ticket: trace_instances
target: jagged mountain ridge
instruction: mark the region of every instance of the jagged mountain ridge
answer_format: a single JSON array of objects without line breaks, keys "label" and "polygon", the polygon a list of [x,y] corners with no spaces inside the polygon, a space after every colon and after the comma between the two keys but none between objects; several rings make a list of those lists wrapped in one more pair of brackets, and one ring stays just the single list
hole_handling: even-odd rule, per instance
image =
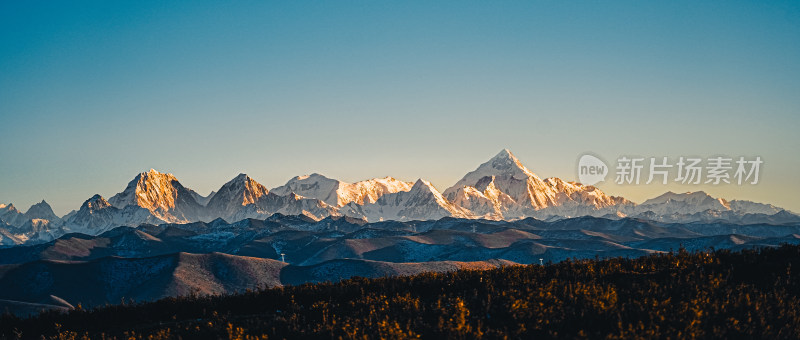
[{"label": "jagged mountain ridge", "polygon": [[11,204],[0,204],[0,243],[8,245],[24,243],[30,241],[43,242],[68,232],[97,234],[118,226],[137,226],[141,224],[186,223],[222,218],[227,221],[236,221],[248,218],[264,219],[273,214],[304,215],[315,220],[342,215],[374,222],[384,220],[427,220],[447,217],[507,220],[529,217],[549,220],[580,216],[600,216],[613,219],[629,216],[663,222],[724,221],[739,223],[785,223],[799,220],[798,216],[772,205],[737,200],[729,201],[700,192],[680,194],[669,192],[638,205],[624,198],[606,194],[597,188],[555,178],[542,179],[526,167],[508,150],[504,149],[488,161],[480,165],[442,193],[426,181],[406,182],[389,177],[371,179],[354,183],[342,182],[317,173],[295,177],[272,191],[245,174],[240,174],[208,196],[203,196],[182,185],[174,175],[151,170],[137,175],[122,192],[114,195],[107,201],[100,196],[92,197],[78,210],[59,218],[45,201],[33,205],[24,215]]},{"label": "jagged mountain ridge", "polygon": [[38,219],[51,221],[55,222],[61,219],[54,213],[54,212],[49,204],[44,200],[33,205],[25,212],[24,216],[25,220],[31,220]]},{"label": "jagged mountain ridge", "polygon": [[449,201],[429,182],[419,179],[409,190],[386,194],[377,199],[374,203],[366,203],[360,206],[353,201],[342,209],[344,215],[352,217],[363,218],[369,221],[392,220],[423,220],[438,219],[444,217],[454,217],[467,218],[474,217],[473,213],[462,207],[456,206]]},{"label": "jagged mountain ridge", "polygon": [[609,207],[632,205],[632,202],[620,197],[609,196],[593,186],[585,186],[578,183],[567,182],[557,178],[548,178],[543,180],[523,165],[508,149],[504,149],[490,160],[482,164],[475,170],[468,173],[453,186],[444,191],[444,195],[450,200],[462,202],[473,200],[483,201],[482,206],[492,205],[493,211],[484,209],[480,211],[505,219],[529,216],[540,216],[554,215],[569,216],[592,215]]},{"label": "jagged mountain ridge", "polygon": [[245,174],[240,174],[222,186],[209,201],[206,207],[206,220],[211,220],[215,218],[221,218],[231,221],[236,221],[249,218],[266,218],[273,214],[278,213],[289,215],[305,215],[317,220],[333,215],[338,216],[337,209],[316,198],[307,198],[292,192],[285,195],[277,195],[250,177]]},{"label": "jagged mountain ridge", "polygon": [[244,207],[251,204],[255,204],[260,198],[268,194],[268,189],[245,174],[240,174],[226,183],[211,197],[206,206],[206,216],[213,218],[218,217],[229,220]]},{"label": "jagged mountain ridge", "polygon": [[414,183],[400,181],[392,177],[376,178],[353,183],[349,183],[329,178],[318,173],[294,177],[284,185],[271,190],[278,195],[286,195],[292,192],[302,196],[319,199],[331,206],[340,207],[352,202],[361,205],[368,203],[374,203],[380,197],[386,194],[410,190]]},{"label": "jagged mountain ridge", "polygon": [[174,175],[161,173],[152,169],[149,171],[138,174],[128,185],[124,191],[111,197],[108,202],[118,208],[123,209],[128,206],[137,206],[149,210],[156,218],[170,222],[176,222],[196,220],[203,214],[203,207],[196,201],[194,193],[183,186]]},{"label": "jagged mountain ridge", "polygon": [[24,222],[24,216],[13,204],[9,203],[10,204],[0,204],[0,221],[7,224],[12,225],[17,225]]}]

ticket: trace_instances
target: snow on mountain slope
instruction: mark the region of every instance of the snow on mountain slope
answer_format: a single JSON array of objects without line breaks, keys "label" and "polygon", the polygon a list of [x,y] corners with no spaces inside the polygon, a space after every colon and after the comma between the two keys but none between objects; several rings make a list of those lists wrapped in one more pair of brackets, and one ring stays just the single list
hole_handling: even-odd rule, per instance
[{"label": "snow on mountain slope", "polygon": [[21,225],[24,221],[24,214],[18,211],[13,204],[9,203],[10,204],[0,204],[0,220],[10,225],[14,226]]},{"label": "snow on mountain slope", "polygon": [[743,213],[759,214],[763,214],[772,215],[786,210],[778,207],[771,204],[766,204],[743,200],[732,200],[728,202],[731,209],[735,211]]},{"label": "snow on mountain slope", "polygon": [[637,206],[625,207],[624,211],[631,217],[642,218],[655,221],[676,223],[725,221],[731,223],[745,224],[764,223],[777,224],[796,223],[800,220],[799,216],[773,205],[738,200],[728,201],[721,198],[715,198],[704,192],[696,192],[678,193],[668,192],[645,202]]},{"label": "snow on mountain slope", "polygon": [[9,229],[14,227],[7,224],[0,222],[0,246],[6,247],[11,246],[19,245],[25,243],[26,240],[21,239],[12,233]]},{"label": "snow on mountain slope", "polygon": [[468,210],[474,215],[489,219],[502,219],[503,215],[501,210],[503,206],[496,201],[489,198],[486,194],[471,186],[466,186],[458,189],[451,197],[453,204]]},{"label": "snow on mountain slope", "polygon": [[56,216],[49,205],[43,200],[42,202],[32,205],[25,214],[20,213],[12,204],[6,205],[0,205],[0,217],[1,225],[6,225],[5,232],[7,238],[24,243],[29,242],[46,242],[60,235],[57,229],[61,219]]},{"label": "snow on mountain slope", "polygon": [[[285,215],[303,215],[311,218],[314,220],[320,220],[329,216],[341,216],[338,210],[335,206],[331,206],[320,200],[312,198],[308,198],[292,193],[282,196],[271,193],[261,197],[254,206],[257,208],[258,214],[256,216],[263,219],[277,213]],[[237,216],[235,220],[241,217]]]},{"label": "snow on mountain slope", "polygon": [[454,205],[449,201],[433,186],[429,182],[419,179],[409,191],[403,191],[382,195],[376,202],[359,205],[353,202],[341,208],[341,212],[346,216],[365,218],[369,221],[392,220],[404,221],[411,220],[417,220],[438,219],[444,217],[473,217],[472,213],[467,209]]},{"label": "snow on mountain slope", "polygon": [[[545,216],[549,215],[570,216],[605,214],[609,213],[606,208],[633,204],[623,198],[610,196],[592,186],[585,186],[578,183],[567,182],[557,178],[541,179],[528,169],[508,150],[504,149],[494,157],[466,175],[453,186],[447,189],[443,194],[449,199],[461,205],[477,206],[476,215],[482,216],[488,213],[505,219],[527,216]],[[492,202],[493,213],[487,210],[489,204],[474,192],[482,192],[488,189],[500,199]],[[466,199],[474,195],[475,199]]]},{"label": "snow on mountain slope", "polygon": [[373,203],[384,194],[410,190],[413,183],[400,181],[391,177],[377,178],[353,183],[349,183],[329,178],[321,174],[313,173],[315,174],[294,177],[284,185],[273,189],[273,193],[284,196],[292,192],[305,197],[319,199],[332,206],[340,207],[352,202],[358,204]]},{"label": "snow on mountain slope", "polygon": [[401,192],[410,190],[415,183],[409,182],[404,182],[388,176],[383,178],[376,178],[345,185],[345,187],[339,190],[340,206],[350,202],[354,202],[358,204],[373,203],[385,194]]},{"label": "snow on mountain slope", "polygon": [[213,191],[208,195],[207,196],[203,196],[193,190],[187,188],[187,189],[195,200],[196,202],[202,206],[206,206],[210,200],[215,194],[217,192]]},{"label": "snow on mountain slope", "polygon": [[570,203],[582,205],[587,205],[598,209],[616,205],[631,204],[633,203],[622,197],[609,196],[593,186],[588,186],[573,182],[568,182],[558,178],[548,178],[543,181],[552,187],[556,192],[556,202],[561,205]]},{"label": "snow on mountain slope", "polygon": [[723,211],[730,210],[729,203],[723,199],[715,198],[702,191],[682,193],[675,193],[670,191],[659,196],[645,201],[635,209],[639,212],[651,211],[661,215],[677,213],[687,214],[691,214],[708,210]]},{"label": "snow on mountain slope", "polygon": [[28,209],[24,215],[26,220],[38,219],[47,220],[53,222],[60,220],[60,219],[53,211],[50,205],[43,199],[41,202],[33,205]]},{"label": "snow on mountain slope", "polygon": [[155,216],[147,209],[134,205],[128,205],[121,209],[112,205],[100,195],[94,195],[93,197],[84,202],[79,210],[66,216],[65,216],[62,227],[66,233],[75,232],[91,235],[96,235],[110,229],[120,226],[128,226],[135,227],[145,223],[154,224],[164,223],[165,221],[160,219]]},{"label": "snow on mountain slope", "polygon": [[548,186],[537,176],[521,164],[519,160],[508,150],[504,149],[490,160],[482,164],[475,170],[468,173],[453,186],[444,191],[445,197],[452,198],[453,194],[461,187],[470,186],[475,187],[480,179],[494,176],[494,183],[497,189],[511,197],[517,204],[531,206],[536,209],[542,208],[552,205],[548,196],[553,196]]},{"label": "snow on mountain slope", "polygon": [[114,207],[122,209],[128,206],[135,206],[147,209],[157,218],[169,222],[185,222],[198,220],[202,216],[203,210],[201,205],[195,201],[194,196],[190,191],[181,185],[174,175],[161,173],[152,169],[148,172],[140,173],[130,182],[125,190],[110,198],[109,201]]},{"label": "snow on mountain slope", "polygon": [[474,216],[490,219],[502,219],[506,215],[519,215],[519,213],[509,213],[509,209],[515,209],[519,208],[513,198],[499,190],[494,184],[495,176],[488,176],[480,179],[475,186],[465,186],[460,188],[452,195],[451,199],[453,204],[464,208],[471,211]]},{"label": "snow on mountain slope", "polygon": [[268,189],[245,174],[240,174],[226,183],[215,193],[206,206],[206,215],[210,220],[217,217],[221,217],[224,219],[229,220],[247,205],[253,205],[262,197],[268,194]]},{"label": "snow on mountain slope", "polygon": [[275,213],[290,215],[305,215],[317,220],[330,216],[339,216],[337,209],[318,199],[305,197],[291,192],[285,195],[279,195],[269,191],[263,186],[245,174],[241,174],[222,186],[212,198],[206,207],[208,220],[219,217],[232,222],[248,218],[264,219]]},{"label": "snow on mountain slope", "polygon": [[55,222],[45,219],[34,219],[27,220],[18,230],[21,233],[16,236],[24,238],[26,242],[46,242],[54,239],[62,235],[63,233],[59,226],[59,219]]},{"label": "snow on mountain slope", "polygon": [[635,206],[634,203],[622,197],[610,196],[593,186],[588,186],[573,182],[568,182],[558,178],[548,178],[543,181],[552,188],[555,193],[554,201],[557,203],[550,207],[544,208],[539,211],[540,216],[553,215],[565,217],[614,215],[619,216],[625,210]]},{"label": "snow on mountain slope", "polygon": [[337,192],[342,182],[332,179],[320,174],[314,173],[310,175],[298,176],[291,179],[284,185],[270,190],[274,194],[284,196],[293,193],[306,197],[319,199],[329,205],[338,206],[340,201]]},{"label": "snow on mountain slope", "polygon": [[98,196],[89,200],[81,208],[59,219],[45,201],[35,204],[23,215],[11,204],[0,204],[0,226],[16,240],[41,242],[64,233],[76,231],[91,234],[121,225],[134,226],[144,223],[187,223],[220,218],[232,222],[249,218],[264,219],[275,213],[305,216],[314,221],[331,216],[347,216],[375,221],[386,220],[434,220],[444,217],[482,218],[496,220],[532,217],[543,220],[554,220],[582,216],[601,216],[611,219],[630,217],[673,223],[726,221],[739,224],[756,223],[786,224],[800,220],[799,216],[772,205],[738,200],[729,201],[713,197],[702,191],[681,194],[669,192],[638,205],[623,198],[608,195],[597,188],[555,178],[542,179],[527,168],[509,151],[505,149],[464,176],[453,186],[441,193],[426,181],[404,182],[391,177],[378,178],[352,183],[343,182],[317,174],[294,177],[285,184],[270,191],[244,173],[239,175],[208,196],[203,196],[185,187],[171,174],[164,174],[152,169],[137,175],[124,190],[107,201]]}]

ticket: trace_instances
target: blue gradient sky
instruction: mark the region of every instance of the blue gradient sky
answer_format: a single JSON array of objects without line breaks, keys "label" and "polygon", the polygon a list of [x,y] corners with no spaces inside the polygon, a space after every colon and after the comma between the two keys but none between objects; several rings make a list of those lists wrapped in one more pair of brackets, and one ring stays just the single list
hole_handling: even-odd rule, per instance
[{"label": "blue gradient sky", "polygon": [[390,175],[407,181],[425,177],[442,191],[503,148],[509,148],[538,175],[576,180],[575,161],[587,150],[611,160],[620,155],[664,156],[759,155],[764,159],[761,183],[755,186],[597,185],[603,190],[638,202],[666,191],[706,190],[713,195],[772,203],[800,212],[798,172],[800,168],[800,2],[611,1],[417,2],[292,2],[245,1],[228,4],[194,1],[166,2],[0,1],[0,202],[14,202],[22,211],[44,197],[60,215],[76,208],[95,192],[107,197],[122,190],[136,173],[152,168],[173,173],[187,186],[205,194],[244,171],[271,189],[296,175],[318,172],[347,182]]}]

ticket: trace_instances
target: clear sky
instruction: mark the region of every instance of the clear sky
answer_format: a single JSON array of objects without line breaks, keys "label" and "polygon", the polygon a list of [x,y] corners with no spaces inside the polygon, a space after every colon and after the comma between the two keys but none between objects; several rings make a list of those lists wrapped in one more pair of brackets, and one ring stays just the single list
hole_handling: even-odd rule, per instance
[{"label": "clear sky", "polygon": [[62,215],[98,192],[107,198],[122,190],[137,173],[151,168],[175,174],[184,185],[206,194],[243,171],[271,189],[298,175],[318,172],[347,182],[390,175],[404,180],[427,179],[442,191],[505,147],[510,149],[537,175],[576,180],[576,158],[588,151],[611,160],[622,154],[649,156],[762,156],[761,184],[752,186],[598,185],[603,191],[639,202],[667,191],[705,190],[715,196],[769,202],[800,213],[798,170],[800,166],[800,1],[451,1],[247,1],[225,2],[181,1],[1,1],[0,6],[0,202],[12,202],[22,210],[44,198]]}]

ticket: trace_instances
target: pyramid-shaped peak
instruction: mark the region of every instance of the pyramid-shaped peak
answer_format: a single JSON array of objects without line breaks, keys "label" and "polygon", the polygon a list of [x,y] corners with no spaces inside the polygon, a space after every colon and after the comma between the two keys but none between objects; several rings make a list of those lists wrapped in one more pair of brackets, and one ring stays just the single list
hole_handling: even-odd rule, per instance
[{"label": "pyramid-shaped peak", "polygon": [[[252,191],[260,193],[256,196],[260,196],[267,193],[268,191],[265,187],[246,174],[241,173],[235,177],[231,180],[224,184],[217,193],[222,192],[230,192],[231,190],[240,191]],[[217,196],[216,194],[213,196]]]},{"label": "pyramid-shaped peak", "polygon": [[536,177],[535,174],[530,171],[507,149],[503,149],[496,155],[488,161],[482,164],[474,171],[469,173],[464,179],[469,179],[465,185],[473,185],[476,181],[482,177],[496,175],[494,176],[509,175],[516,177],[514,178],[522,179],[530,177]]},{"label": "pyramid-shaped peak", "polygon": [[58,218],[53,211],[50,205],[43,199],[41,202],[34,204],[26,211],[25,216],[26,219],[35,219],[54,220]]},{"label": "pyramid-shaped peak", "polygon": [[174,175],[170,173],[163,173],[151,168],[149,171],[140,173],[137,177],[138,178],[143,178],[141,177],[148,178],[167,177],[174,178]]},{"label": "pyramid-shaped peak", "polygon": [[114,206],[121,209],[130,205],[138,206],[147,209],[166,219],[178,220],[180,219],[169,214],[176,208],[176,204],[182,204],[190,206],[198,205],[193,198],[185,199],[180,196],[189,194],[188,190],[182,186],[176,177],[170,173],[162,173],[152,169],[150,171],[140,173],[132,180],[131,180],[123,191],[111,197],[108,201]]},{"label": "pyramid-shaped peak", "polygon": [[30,209],[34,209],[38,208],[49,209],[51,208],[49,204],[44,200],[41,201],[41,202],[34,204],[29,208],[29,210],[30,212]]},{"label": "pyramid-shaped peak", "polygon": [[[123,193],[127,192],[129,196],[137,196],[129,194],[138,191],[146,192],[153,191],[158,192],[161,194],[173,190],[171,187],[173,182],[177,182],[177,178],[171,173],[162,173],[152,169],[149,171],[138,174],[128,185]],[[115,202],[115,197],[111,197],[111,202]]]},{"label": "pyramid-shaped peak", "polygon": [[410,189],[408,192],[412,193],[417,192],[421,192],[432,193],[438,195],[440,195],[439,191],[428,181],[422,179],[418,179]]},{"label": "pyramid-shaped peak", "polygon": [[420,178],[420,179],[417,180],[412,187],[412,191],[415,188],[422,187],[426,188],[428,187],[432,187],[432,184],[428,181],[424,180]]},{"label": "pyramid-shaped peak", "polygon": [[106,208],[112,205],[107,201],[99,194],[96,194],[87,200],[82,204],[81,209],[85,209],[84,208],[93,210],[95,209],[99,209]]},{"label": "pyramid-shaped peak", "polygon": [[262,185],[256,181],[251,177],[249,175],[242,173],[241,173],[232,179],[227,183],[223,187],[229,184],[234,184],[243,183],[247,184],[252,183],[255,185],[260,186]]},{"label": "pyramid-shaped peak", "polygon": [[491,164],[492,168],[500,170],[503,169],[519,168],[524,169],[524,167],[511,151],[507,149],[503,149],[487,163]]},{"label": "pyramid-shaped peak", "polygon": [[516,158],[510,150],[506,148],[503,148],[495,157],[494,155],[493,159],[511,159],[516,160]]},{"label": "pyramid-shaped peak", "polygon": [[233,181],[246,181],[251,179],[248,175],[244,173],[240,173],[240,174],[233,178]]},{"label": "pyramid-shaped peak", "polygon": [[[138,186],[156,181],[166,181],[167,183],[178,180],[173,174],[169,173],[163,173],[158,171],[154,169],[150,169],[149,171],[138,173],[128,185],[129,188],[134,188]],[[112,199],[113,202],[113,196]]]},{"label": "pyramid-shaped peak", "polygon": [[266,195],[270,192],[265,187],[244,173],[241,173],[226,183],[217,191],[213,195],[208,202],[207,207],[225,216],[233,212],[238,207],[244,206],[256,203],[261,197]]},{"label": "pyramid-shaped peak", "polygon": [[[466,174],[464,177],[451,187],[444,191],[444,195],[450,199],[454,198],[459,188],[466,186],[471,186],[482,191],[486,189],[489,183],[494,183],[493,187],[497,188],[510,196],[518,202],[530,202],[533,196],[537,196],[540,202],[546,200],[550,193],[546,191],[549,190],[539,177],[525,167],[509,149],[503,149],[492,158],[478,166],[478,168]],[[518,182],[527,182],[528,185],[522,186]]]}]

